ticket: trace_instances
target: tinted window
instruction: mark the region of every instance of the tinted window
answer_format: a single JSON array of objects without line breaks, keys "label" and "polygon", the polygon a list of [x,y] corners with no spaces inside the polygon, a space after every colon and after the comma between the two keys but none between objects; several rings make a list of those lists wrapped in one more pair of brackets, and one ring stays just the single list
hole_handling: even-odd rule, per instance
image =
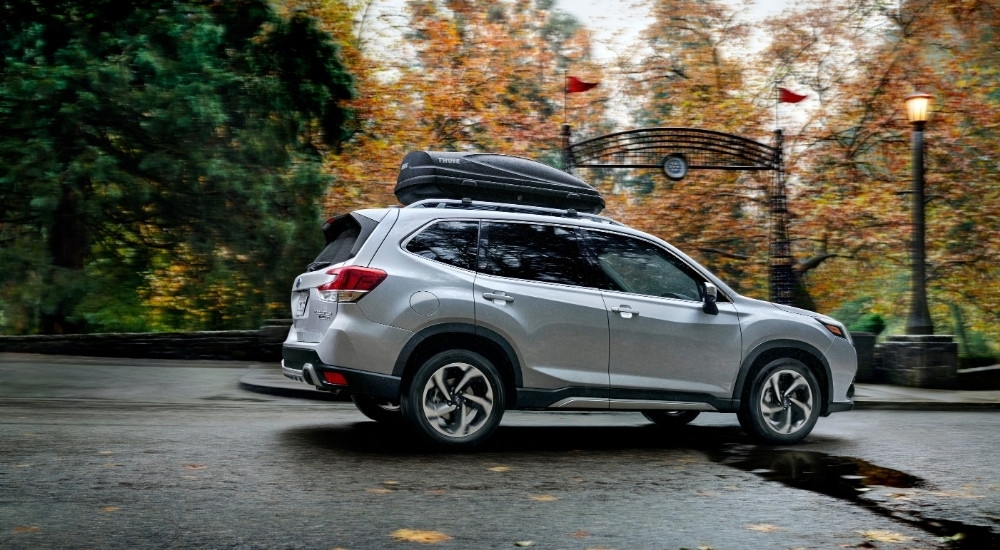
[{"label": "tinted window", "polygon": [[700,300],[701,294],[700,278],[695,275],[688,266],[667,251],[647,241],[626,236],[600,232],[590,232],[587,237],[589,245],[593,248],[603,275],[606,279],[602,286],[608,289],[640,294],[696,301]]},{"label": "tinted window", "polygon": [[578,233],[573,228],[541,224],[490,222],[484,224],[485,235],[483,256],[479,264],[479,271],[493,275],[537,281],[575,285],[588,285],[588,268],[581,256]]},{"label": "tinted window", "polygon": [[[322,228],[327,244],[317,257],[306,269],[310,271],[346,261],[356,253],[359,244],[363,242],[362,233],[366,239],[371,231],[365,231],[358,219],[350,214],[346,214],[327,221]],[[361,220],[368,220],[362,216]]]},{"label": "tinted window", "polygon": [[478,239],[479,223],[474,221],[439,221],[422,230],[412,238],[405,247],[408,251],[426,258],[469,270],[474,270],[478,249]]}]

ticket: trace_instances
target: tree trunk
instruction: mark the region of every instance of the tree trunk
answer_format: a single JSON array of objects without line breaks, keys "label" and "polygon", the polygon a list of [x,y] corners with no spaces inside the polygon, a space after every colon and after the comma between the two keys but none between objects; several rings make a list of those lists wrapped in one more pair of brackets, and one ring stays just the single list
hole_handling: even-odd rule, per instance
[{"label": "tree trunk", "polygon": [[51,300],[41,313],[39,321],[41,334],[61,334],[81,332],[82,327],[80,323],[68,319],[80,297],[71,287],[72,283],[81,280],[88,244],[85,228],[80,211],[80,197],[78,192],[70,187],[66,187],[55,212],[48,238],[48,246],[51,257],[51,267],[47,278],[45,291]]}]

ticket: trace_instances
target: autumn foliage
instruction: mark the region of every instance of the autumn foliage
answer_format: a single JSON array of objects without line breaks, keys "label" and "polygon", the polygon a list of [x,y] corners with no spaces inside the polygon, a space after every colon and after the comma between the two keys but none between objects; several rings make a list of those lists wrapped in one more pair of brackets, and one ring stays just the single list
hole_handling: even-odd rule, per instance
[{"label": "autumn foliage", "polygon": [[[612,56],[594,57],[594,33],[552,0],[284,0],[272,8],[285,20],[309,19],[331,37],[354,92],[337,139],[317,139],[332,131],[328,119],[315,120],[298,129],[299,140],[316,149],[329,184],[316,201],[324,216],[356,208],[396,203],[391,193],[401,159],[407,152],[422,149],[492,152],[519,155],[562,167],[562,125],[570,124],[574,142],[614,131],[646,127],[692,127],[734,134],[772,145],[777,125],[784,131],[792,249],[798,275],[816,308],[850,323],[866,313],[887,318],[890,331],[900,331],[908,302],[909,246],[910,126],[905,117],[902,99],[917,89],[934,96],[926,133],[927,241],[930,305],[938,333],[973,331],[999,341],[1000,272],[994,259],[1000,252],[1000,159],[1000,52],[997,48],[1000,8],[991,0],[903,0],[822,0],[800,3],[764,18],[751,12],[754,3],[716,0],[635,0],[635,19],[649,22],[637,37],[604,45]],[[674,242],[749,296],[767,298],[771,173],[697,170],[672,183],[656,170],[575,170],[606,194],[608,215]],[[145,307],[166,307],[181,280],[170,273],[180,267],[176,261],[155,266],[154,277],[162,283],[137,295]],[[567,75],[602,84],[583,93],[563,94]],[[800,104],[777,105],[778,85],[807,96]],[[232,300],[207,278],[203,300]],[[188,243],[175,252],[179,259],[196,252]]]},{"label": "autumn foliage", "polygon": [[[908,304],[910,148],[903,98],[918,89],[934,95],[933,117],[927,128],[928,255],[932,312],[940,333],[971,328],[997,336],[992,324],[1000,313],[1000,300],[994,294],[1000,274],[987,259],[998,252],[997,188],[998,112],[997,6],[990,2],[831,0],[809,3],[754,23],[747,4],[717,1],[637,1],[636,14],[648,13],[650,22],[636,43],[614,43],[615,58],[594,60],[588,30],[549,2],[408,1],[396,18],[370,16],[377,2],[347,2],[356,16],[347,43],[376,27],[397,29],[394,40],[368,40],[351,63],[359,80],[357,133],[343,149],[329,156],[327,165],[337,182],[324,198],[327,211],[388,202],[399,159],[410,149],[482,150],[522,155],[558,165],[561,87],[566,70],[603,86],[569,97],[568,113],[574,140],[638,127],[695,127],[735,134],[772,145],[775,126],[783,127],[791,220],[789,231],[797,272],[817,309],[854,321],[863,314],[882,314],[899,331]],[[675,242],[749,295],[767,297],[770,173],[696,171],[680,182],[670,182],[653,170],[577,170],[577,175],[595,184],[608,198],[607,214]],[[778,84],[808,96],[806,101],[793,105],[776,105]]]}]

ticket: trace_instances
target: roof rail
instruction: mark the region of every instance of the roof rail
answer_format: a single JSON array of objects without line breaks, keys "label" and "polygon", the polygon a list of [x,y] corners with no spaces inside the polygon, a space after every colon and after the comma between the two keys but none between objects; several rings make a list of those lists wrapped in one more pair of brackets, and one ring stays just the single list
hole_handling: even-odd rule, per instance
[{"label": "roof rail", "polygon": [[558,217],[586,219],[595,222],[616,225],[624,225],[619,222],[606,217],[593,214],[581,213],[574,209],[561,209],[538,206],[477,201],[467,198],[461,199],[425,199],[405,206],[405,208],[441,208],[520,213],[546,215]]}]

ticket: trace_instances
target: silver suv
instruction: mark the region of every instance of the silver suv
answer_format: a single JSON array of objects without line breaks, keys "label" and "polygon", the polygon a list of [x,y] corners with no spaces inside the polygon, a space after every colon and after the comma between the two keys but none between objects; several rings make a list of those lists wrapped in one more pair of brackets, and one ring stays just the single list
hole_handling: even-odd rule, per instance
[{"label": "silver suv", "polygon": [[848,332],[840,322],[815,313],[740,296],[698,263],[664,241],[604,217],[551,208],[469,200],[427,199],[404,206],[360,210],[328,220],[323,229],[327,244],[314,263],[294,281],[290,302],[294,323],[283,346],[283,375],[328,391],[348,392],[360,411],[376,421],[406,421],[421,437],[443,446],[466,447],[481,443],[498,427],[505,409],[638,411],[657,425],[682,426],[703,412],[736,412],[743,428],[762,442],[795,443],[810,433],[819,416],[851,409],[857,357]]}]

